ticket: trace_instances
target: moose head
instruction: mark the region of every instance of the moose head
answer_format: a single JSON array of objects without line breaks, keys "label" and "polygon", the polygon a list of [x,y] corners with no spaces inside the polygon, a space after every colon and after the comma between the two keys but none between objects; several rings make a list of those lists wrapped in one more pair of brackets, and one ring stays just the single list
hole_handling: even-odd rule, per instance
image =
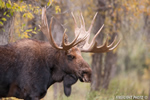
[{"label": "moose head", "polygon": [[73,20],[74,18],[75,28],[75,33],[74,31],[75,37],[71,43],[68,43],[67,38],[68,40],[68,38],[65,30],[64,32],[62,40],[62,45],[60,46],[57,45],[54,40],[52,36],[51,30],[53,18],[52,16],[49,28],[48,26],[46,14],[46,8],[43,8],[42,11],[42,22],[39,26],[41,30],[47,38],[51,46],[56,49],[60,52],[59,61],[57,62],[61,62],[60,65],[66,73],[68,73],[75,74],[80,80],[81,81],[86,82],[90,82],[91,80],[91,69],[87,63],[88,62],[85,62],[81,54],[81,52],[101,53],[102,53],[114,50],[118,45],[120,43],[120,39],[115,45],[116,39],[115,37],[115,39],[109,46],[108,43],[108,36],[105,43],[101,46],[97,46],[96,38],[102,29],[104,25],[101,27],[92,40],[90,44],[89,41],[89,40],[92,27],[93,27],[94,21],[97,15],[97,12],[95,15],[93,19],[89,29],[86,32],[84,19],[82,14],[81,13],[80,19],[81,27],[79,27],[78,28],[76,19],[73,13],[72,14]]}]

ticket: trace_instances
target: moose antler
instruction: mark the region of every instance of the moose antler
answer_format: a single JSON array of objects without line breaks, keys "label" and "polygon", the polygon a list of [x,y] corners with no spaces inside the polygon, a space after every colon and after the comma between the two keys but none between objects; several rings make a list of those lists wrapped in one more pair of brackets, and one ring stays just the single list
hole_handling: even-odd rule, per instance
[{"label": "moose antler", "polygon": [[71,43],[67,43],[66,45],[65,41],[66,33],[65,32],[66,32],[65,30],[63,36],[62,41],[62,47],[59,47],[55,42],[52,36],[51,29],[53,18],[52,16],[50,24],[49,29],[48,26],[46,14],[46,7],[43,8],[42,9],[42,20],[41,27],[39,24],[39,26],[41,30],[47,38],[48,38],[49,42],[52,46],[53,47],[60,50],[68,50],[73,47],[84,41],[85,41],[85,39],[89,36],[86,35],[81,39],[78,41],[78,37],[80,36],[80,32],[78,32],[78,33],[75,37],[73,41]]},{"label": "moose antler", "polygon": [[95,15],[90,26],[89,30],[87,31],[86,32],[84,19],[82,13],[81,14],[80,18],[79,16],[81,26],[80,29],[77,25],[77,22],[75,17],[73,13],[72,12],[72,16],[74,20],[75,26],[75,36],[79,35],[77,34],[80,33],[80,34],[79,38],[83,38],[84,35],[85,37],[86,33],[88,37],[86,38],[84,42],[85,42],[82,47],[81,50],[83,52],[89,52],[98,53],[102,53],[114,50],[119,44],[121,40],[121,38],[114,46],[114,44],[116,40],[116,36],[113,42],[109,45],[108,44],[108,35],[106,41],[102,46],[97,46],[96,38],[101,31],[104,26],[103,24],[102,26],[96,34],[89,45],[88,41],[89,43],[90,33],[92,28],[96,17],[97,16],[97,12]]}]

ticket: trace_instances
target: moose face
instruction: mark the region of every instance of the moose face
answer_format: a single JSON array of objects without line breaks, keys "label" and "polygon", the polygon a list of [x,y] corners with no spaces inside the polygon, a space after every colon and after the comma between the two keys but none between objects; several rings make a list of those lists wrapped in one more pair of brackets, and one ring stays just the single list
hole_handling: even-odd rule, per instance
[{"label": "moose face", "polygon": [[72,48],[71,49],[67,51],[63,57],[65,56],[66,57],[62,59],[64,59],[62,63],[64,64],[61,64],[66,66],[64,66],[65,70],[65,71],[69,71],[67,73],[73,74],[72,73],[76,75],[80,80],[80,81],[85,82],[90,82],[91,80],[91,69],[87,63],[87,61],[86,63],[81,55],[81,52],[79,48],[75,47],[74,47]]}]

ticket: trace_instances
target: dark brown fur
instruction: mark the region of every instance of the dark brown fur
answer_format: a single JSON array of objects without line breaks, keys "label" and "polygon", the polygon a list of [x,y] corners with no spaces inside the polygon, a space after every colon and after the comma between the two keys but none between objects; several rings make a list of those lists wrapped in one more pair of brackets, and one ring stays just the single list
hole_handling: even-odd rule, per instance
[{"label": "dark brown fur", "polygon": [[91,74],[91,70],[89,66],[83,59],[80,51],[77,47],[73,47],[71,50],[67,51],[56,50],[55,48],[51,47],[49,43],[35,40],[28,39],[24,39],[14,43],[2,46],[0,46],[0,98],[3,97],[15,97],[24,99],[28,100],[32,100],[33,99],[38,100],[43,97],[44,97],[46,93],[49,86],[56,82],[59,82],[64,81],[64,90],[66,95],[69,96],[71,92],[71,85],[73,84],[80,78],[81,81],[86,80],[87,82],[90,81]]}]

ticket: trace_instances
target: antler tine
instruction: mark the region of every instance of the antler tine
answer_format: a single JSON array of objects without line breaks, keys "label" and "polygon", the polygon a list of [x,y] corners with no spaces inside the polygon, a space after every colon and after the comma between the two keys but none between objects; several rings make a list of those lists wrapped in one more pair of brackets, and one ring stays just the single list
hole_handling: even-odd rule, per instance
[{"label": "antler tine", "polygon": [[49,33],[47,20],[46,13],[46,7],[43,7],[42,10],[42,19],[41,17],[42,21],[41,19],[41,25],[39,25],[39,27],[44,34],[45,35],[48,37],[48,31]]},{"label": "antler tine", "polygon": [[86,40],[87,38],[88,36],[89,38],[89,35],[85,35],[82,39],[75,44],[73,45],[77,45],[82,42]]},{"label": "antler tine", "polygon": [[64,38],[65,34],[64,32],[63,38],[63,42],[62,43],[63,49],[67,50],[70,49],[70,48],[75,46],[84,41],[85,41],[85,40],[88,36],[89,35],[85,35],[82,39],[77,42],[78,37],[79,37],[80,33],[77,35],[77,37],[75,37],[75,38],[70,44],[66,44],[64,41]]},{"label": "antler tine", "polygon": [[52,17],[50,22],[49,33],[49,41],[52,46],[57,49],[62,50],[63,48],[58,46],[53,39],[51,31],[52,21],[53,21],[53,17]]},{"label": "antler tine", "polygon": [[82,26],[85,30],[85,23],[84,18],[81,12],[81,18],[79,19],[83,22],[81,22],[81,28]]},{"label": "antler tine", "polygon": [[115,46],[112,47],[108,50],[111,51],[113,50],[120,44],[121,40],[121,39],[120,39]]},{"label": "antler tine", "polygon": [[63,36],[62,45],[65,50],[67,50],[74,46],[74,45],[78,38],[80,34],[80,33],[76,36],[78,37],[74,37],[76,38],[69,44],[66,44],[64,40],[65,36],[66,33],[64,32]]},{"label": "antler tine", "polygon": [[96,38],[103,28],[104,26],[104,24],[103,24],[94,37],[95,38]]},{"label": "antler tine", "polygon": [[[89,38],[90,40],[90,33],[92,29],[95,19],[98,13],[98,11],[94,16],[91,24],[88,31],[87,32],[89,35],[89,36],[86,41],[86,44],[84,45],[88,44]],[[102,29],[104,25],[100,28],[100,29],[96,34],[93,39],[91,43],[95,43],[94,42],[95,40],[98,35]],[[93,44],[89,45],[91,46]],[[82,17],[83,17],[83,16],[82,15]]]},{"label": "antler tine", "polygon": [[95,19],[98,13],[97,11],[96,14],[94,16],[91,24],[88,31],[90,33],[92,29]]},{"label": "antler tine", "polygon": [[77,27],[77,22],[75,17],[73,13],[74,12],[71,12],[75,25],[75,29],[79,27]]},{"label": "antler tine", "polygon": [[92,44],[94,42],[96,38],[99,34],[100,33],[104,26],[104,23],[99,30],[93,38],[91,42]]},{"label": "antler tine", "polygon": [[77,35],[80,35],[78,33],[82,34],[81,33],[81,29],[77,26],[77,22],[75,17],[72,11],[71,13],[74,21],[75,27],[75,36],[81,37]]},{"label": "antler tine", "polygon": [[[79,19],[80,20],[80,25],[82,26],[80,28],[77,26],[77,22],[76,19],[73,13],[71,13],[75,24],[75,36],[77,36],[79,32],[81,34],[78,36],[78,39],[83,39],[84,41],[87,40],[88,37],[89,37],[88,33],[86,32],[86,29],[85,29],[85,22],[84,22],[84,19],[82,13],[80,14]],[[79,44],[78,42],[77,44]],[[86,38],[85,37],[86,37]],[[85,38],[85,39],[84,39]],[[79,42],[79,41],[78,41]],[[81,41],[80,41],[81,42]]]},{"label": "antler tine", "polygon": [[[95,45],[96,42],[95,42],[96,38],[104,26],[103,24],[102,26],[93,38],[90,44],[88,43],[89,39],[87,39],[87,40],[84,46],[82,47],[82,50],[85,49],[89,48],[89,49],[92,48],[93,45]],[[88,38],[89,38],[89,37]]]},{"label": "antler tine", "polygon": [[112,43],[107,47],[112,47],[114,44],[117,38],[117,36],[116,36]]}]

